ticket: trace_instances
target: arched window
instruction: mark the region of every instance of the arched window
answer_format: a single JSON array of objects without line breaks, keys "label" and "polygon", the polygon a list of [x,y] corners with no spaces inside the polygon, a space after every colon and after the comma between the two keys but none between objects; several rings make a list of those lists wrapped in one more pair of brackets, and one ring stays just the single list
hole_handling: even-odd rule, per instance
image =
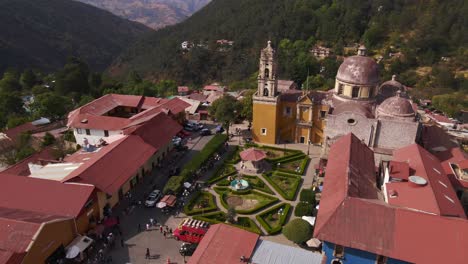
[{"label": "arched window", "polygon": [[269,94],[269,92],[267,88],[264,88],[263,92],[263,96],[268,96]]},{"label": "arched window", "polygon": [[265,68],[264,74],[265,78],[269,78],[269,69],[267,68]]},{"label": "arched window", "polygon": [[338,95],[344,94],[343,93],[344,88],[343,84],[338,84]]},{"label": "arched window", "polygon": [[352,98],[358,98],[359,96],[359,88],[358,86],[354,86],[352,89]]}]

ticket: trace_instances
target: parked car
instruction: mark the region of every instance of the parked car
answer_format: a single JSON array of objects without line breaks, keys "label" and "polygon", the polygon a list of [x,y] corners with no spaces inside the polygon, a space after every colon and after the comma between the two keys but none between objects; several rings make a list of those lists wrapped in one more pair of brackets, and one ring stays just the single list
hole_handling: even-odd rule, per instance
[{"label": "parked car", "polygon": [[216,133],[219,134],[223,133],[224,132],[224,128],[220,125],[216,127]]},{"label": "parked car", "polygon": [[147,200],[145,202],[145,206],[148,207],[154,207],[158,201],[162,198],[162,193],[161,191],[156,189],[157,190],[153,190],[147,198]]},{"label": "parked car", "polygon": [[209,228],[209,223],[204,221],[187,218],[185,218],[173,232],[174,239],[178,241],[181,240],[185,242],[194,243],[199,243],[208,230]]},{"label": "parked car", "polygon": [[182,256],[192,256],[198,245],[199,244],[185,243],[186,242],[182,243],[180,247],[179,252]]},{"label": "parked car", "polygon": [[211,130],[207,128],[204,128],[200,131],[200,135],[203,136],[211,135]]},{"label": "parked car", "polygon": [[182,142],[182,138],[176,136],[174,137],[173,137],[172,141],[174,145],[180,145]]}]

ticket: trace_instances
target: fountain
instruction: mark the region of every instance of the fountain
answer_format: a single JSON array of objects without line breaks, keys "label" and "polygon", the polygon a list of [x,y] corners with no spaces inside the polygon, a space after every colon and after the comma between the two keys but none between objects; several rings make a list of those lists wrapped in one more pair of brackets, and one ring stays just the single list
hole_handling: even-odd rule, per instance
[{"label": "fountain", "polygon": [[240,190],[244,190],[250,187],[248,181],[245,180],[240,177],[237,177],[237,178],[231,181],[230,186],[232,189],[237,191]]}]

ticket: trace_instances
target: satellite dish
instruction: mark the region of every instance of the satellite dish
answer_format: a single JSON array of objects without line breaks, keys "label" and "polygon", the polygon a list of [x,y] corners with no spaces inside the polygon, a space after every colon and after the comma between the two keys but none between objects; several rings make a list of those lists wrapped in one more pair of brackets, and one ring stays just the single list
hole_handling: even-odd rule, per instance
[{"label": "satellite dish", "polygon": [[427,180],[420,176],[410,176],[408,179],[410,184],[412,184],[414,186],[421,187],[426,185],[427,184]]}]

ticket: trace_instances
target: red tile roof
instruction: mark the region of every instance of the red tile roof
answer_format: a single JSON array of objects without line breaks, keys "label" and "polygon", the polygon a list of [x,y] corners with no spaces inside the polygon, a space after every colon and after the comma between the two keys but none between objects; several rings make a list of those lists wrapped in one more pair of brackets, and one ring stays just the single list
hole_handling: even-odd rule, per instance
[{"label": "red tile roof", "polygon": [[18,136],[22,133],[31,132],[38,128],[30,122],[23,124],[13,128],[9,129],[3,132],[14,142],[17,142],[18,138]]},{"label": "red tile roof", "polygon": [[208,96],[200,93],[193,93],[186,97],[190,99],[199,101],[203,103],[206,102]]},{"label": "red tile roof", "polygon": [[460,169],[464,169],[468,168],[468,154],[464,152],[461,148],[455,147],[443,152],[440,152],[435,154],[441,161],[442,166],[445,172],[448,176],[454,188],[459,189],[468,188],[468,181],[461,179],[456,176],[454,171],[451,166],[451,164],[456,164]]},{"label": "red tile roof", "polygon": [[389,173],[392,177],[404,180],[408,180],[408,179],[410,172],[409,164],[406,162],[398,162],[393,160],[389,162]]},{"label": "red tile roof", "polygon": [[433,153],[438,154],[436,153],[441,151],[437,149],[448,150],[452,148],[458,147],[458,143],[450,137],[444,129],[435,125],[431,126],[424,126],[422,132],[422,136],[423,146],[428,150]]},{"label": "red tile roof", "polygon": [[240,156],[242,160],[249,161],[257,161],[262,160],[266,158],[266,153],[263,151],[256,149],[252,147],[239,153]]},{"label": "red tile roof", "polygon": [[50,214],[71,217],[77,217],[80,213],[83,207],[90,198],[95,188],[89,185],[75,184],[64,184],[56,181],[27,177],[23,177],[0,173],[0,207],[36,212],[46,214]]},{"label": "red tile roof", "polygon": [[49,146],[38,152],[9,167],[3,171],[1,172],[7,174],[21,176],[29,176],[31,173],[28,164],[30,163],[34,163],[36,164],[41,162],[42,161],[50,161],[54,160],[53,149],[52,151],[52,146]]},{"label": "red tile roof", "polygon": [[371,172],[374,165],[374,159],[368,147],[363,144],[353,135],[347,135],[336,141],[330,150],[322,196],[314,232],[314,236],[322,240],[348,247],[362,250],[385,256],[414,263],[465,263],[468,258],[468,252],[464,248],[468,243],[468,221],[464,219],[439,216],[409,209],[390,205],[378,199],[378,190],[375,186],[375,179]]},{"label": "red tile roof", "polygon": [[423,178],[429,183],[425,186],[421,187],[411,187],[408,182],[390,183],[387,184],[387,188],[398,191],[398,197],[389,199],[389,204],[402,206],[440,215],[447,216],[453,216],[466,218],[465,213],[451,184],[448,178],[438,159],[416,143],[394,151],[393,161],[407,162],[414,174]]},{"label": "red tile roof", "polygon": [[21,264],[26,254],[25,252],[21,253],[14,252],[0,249],[0,263],[5,264]]},{"label": "red tile roof", "polygon": [[136,135],[140,137],[148,144],[152,146],[157,150],[171,142],[171,140],[176,134],[182,130],[182,126],[164,113],[160,113],[142,125],[133,127],[124,131],[125,134],[129,134]]},{"label": "red tile roof", "polygon": [[455,124],[455,122],[451,120],[447,117],[443,115],[434,113],[433,113],[426,115],[431,119],[439,123],[442,123]]},{"label": "red tile roof", "polygon": [[217,224],[211,226],[201,241],[193,255],[189,258],[188,264],[221,264],[219,263],[228,264],[236,264],[240,263],[240,257],[243,256],[250,260],[256,244],[259,237],[259,235],[254,233],[249,232],[242,229],[223,224]]},{"label": "red tile roof", "polygon": [[78,152],[70,156],[65,158],[65,162],[79,162],[84,163],[68,175],[62,182],[77,182],[91,184],[97,187],[98,189],[111,195],[115,194],[121,186],[137,173],[139,168],[143,166],[148,160],[156,152],[156,148],[144,142],[139,136],[129,135],[110,144],[101,148],[97,152],[89,153]]}]

